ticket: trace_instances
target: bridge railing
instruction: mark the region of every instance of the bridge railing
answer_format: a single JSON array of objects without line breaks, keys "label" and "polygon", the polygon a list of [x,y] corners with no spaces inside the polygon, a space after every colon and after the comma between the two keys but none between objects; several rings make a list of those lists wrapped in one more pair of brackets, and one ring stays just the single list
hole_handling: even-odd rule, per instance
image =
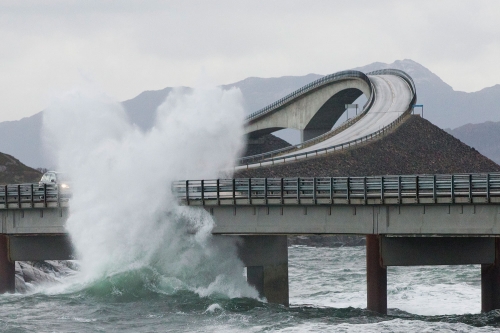
[{"label": "bridge railing", "polygon": [[362,114],[351,123],[343,125],[341,130],[334,129],[322,135],[300,144],[284,148],[261,154],[241,158],[237,161],[237,165],[244,166],[248,169],[250,165],[260,166],[267,164],[283,163],[288,161],[315,156],[338,150],[349,148],[354,145],[368,141],[383,135],[403,121],[405,117],[411,113],[412,107],[417,101],[416,88],[413,80],[408,74],[403,71],[395,69],[384,69],[368,73],[368,75],[396,75],[404,79],[409,86],[412,93],[412,98],[408,109],[403,112],[398,118],[389,124],[377,131],[360,138],[339,144],[307,152],[299,153],[280,157],[287,152],[302,149],[332,136],[352,125],[368,112],[376,97],[371,81],[369,82],[372,92],[370,98],[364,107]]},{"label": "bridge railing", "polygon": [[71,192],[61,190],[54,184],[36,184],[20,184],[0,185],[0,209],[19,208],[37,208],[58,207],[65,206],[71,196]]},{"label": "bridge railing", "polygon": [[496,173],[485,174],[425,175],[409,175],[354,177],[287,178],[256,178],[178,181],[173,183],[173,190],[182,204],[189,205],[276,205],[291,204],[310,205],[327,204],[428,204],[451,203],[474,204],[500,203],[500,174]]},{"label": "bridge railing", "polygon": [[273,103],[249,115],[246,119],[247,123],[265,114],[275,110],[287,104],[291,101],[300,96],[306,94],[315,89],[321,86],[329,84],[333,82],[345,79],[354,78],[358,78],[366,82],[372,90],[370,81],[367,76],[367,75],[359,71],[351,70],[347,70],[328,75],[321,78],[308,84],[301,88],[293,92]]}]

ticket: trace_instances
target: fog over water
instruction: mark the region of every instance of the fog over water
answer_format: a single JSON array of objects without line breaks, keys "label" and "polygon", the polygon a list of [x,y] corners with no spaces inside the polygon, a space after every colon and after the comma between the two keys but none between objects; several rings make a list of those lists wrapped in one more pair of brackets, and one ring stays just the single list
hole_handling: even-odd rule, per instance
[{"label": "fog over water", "polygon": [[44,134],[46,145],[55,155],[58,169],[68,173],[72,181],[72,196],[67,227],[81,263],[81,271],[76,282],[84,286],[97,280],[131,271],[150,270],[155,278],[156,287],[169,289],[181,287],[195,291],[201,295],[220,293],[230,297],[244,296],[257,297],[256,291],[248,286],[242,275],[243,265],[237,257],[234,240],[211,237],[213,220],[205,211],[180,207],[172,194],[170,185],[174,180],[187,179],[217,178],[219,170],[230,168],[243,146],[243,126],[244,116],[240,91],[236,89],[225,91],[218,88],[202,86],[187,94],[175,89],[158,109],[155,127],[146,133],[131,125],[121,105],[91,87],[71,91],[55,99],[44,117]]}]

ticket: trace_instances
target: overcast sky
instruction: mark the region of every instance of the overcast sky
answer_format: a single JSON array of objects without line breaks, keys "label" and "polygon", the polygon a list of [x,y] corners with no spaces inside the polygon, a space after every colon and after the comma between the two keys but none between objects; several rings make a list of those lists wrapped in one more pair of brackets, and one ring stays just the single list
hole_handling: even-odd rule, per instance
[{"label": "overcast sky", "polygon": [[20,119],[40,111],[46,107],[51,97],[89,80],[118,100],[130,99],[143,91],[181,85],[193,86],[204,72],[217,84],[228,84],[250,76],[273,77],[288,75],[327,74],[379,61],[388,63],[407,58],[417,61],[435,73],[456,90],[474,91],[500,83],[500,0],[470,1],[456,0],[406,1],[374,0],[359,1],[311,0],[303,1],[283,0],[173,1],[89,0],[83,1],[59,0],[0,0],[0,121]]}]

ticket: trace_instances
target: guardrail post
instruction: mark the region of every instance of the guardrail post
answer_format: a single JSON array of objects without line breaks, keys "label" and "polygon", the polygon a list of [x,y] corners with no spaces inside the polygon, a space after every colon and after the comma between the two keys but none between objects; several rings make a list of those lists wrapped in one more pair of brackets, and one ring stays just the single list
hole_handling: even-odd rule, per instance
[{"label": "guardrail post", "polygon": [[29,207],[34,208],[34,188],[32,183],[31,186],[31,201],[30,205],[32,205]]},{"label": "guardrail post", "polygon": [[401,176],[398,176],[398,204],[401,204],[402,202],[401,185]]},{"label": "guardrail post", "polygon": [[17,185],[17,194],[18,208],[21,209],[21,189],[20,191],[21,185]]},{"label": "guardrail post", "polygon": [[490,203],[490,175],[488,172],[487,177],[486,191],[487,203]]},{"label": "guardrail post", "polygon": [[347,177],[346,182],[346,194],[347,204],[350,204],[350,184],[351,178],[349,177]]},{"label": "guardrail post", "polygon": [[454,187],[454,175],[451,175],[451,185],[450,183],[451,191],[450,190],[451,197],[451,203],[454,203],[455,202]]},{"label": "guardrail post", "polygon": [[284,204],[284,180],[282,177],[280,180],[280,204]]},{"label": "guardrail post", "polygon": [[296,187],[297,191],[297,204],[300,204],[300,178],[297,178],[297,183]]},{"label": "guardrail post", "polygon": [[333,204],[333,177],[330,177],[329,186],[330,184],[330,193],[329,197],[330,204]]},{"label": "guardrail post", "polygon": [[232,193],[233,201],[233,205],[236,205],[236,195],[235,186],[236,181],[233,177],[232,182]]},{"label": "guardrail post", "polygon": [[204,180],[201,180],[201,199],[202,205],[205,205],[204,200]]},{"label": "guardrail post", "polygon": [[46,209],[47,205],[47,185],[48,184],[44,183],[44,206]]},{"label": "guardrail post", "polygon": [[381,193],[380,194],[381,204],[384,204],[384,176],[381,176],[380,178],[380,182],[381,184],[380,189]]},{"label": "guardrail post", "polygon": [[60,204],[60,189],[58,185],[56,185],[57,189],[57,206],[59,209],[61,205]]},{"label": "guardrail post", "polygon": [[266,177],[264,180],[264,201],[266,206],[268,203],[267,195],[268,189],[268,180]]},{"label": "guardrail post", "polygon": [[364,193],[364,205],[368,204],[367,203],[367,188],[366,177],[363,177],[363,181]]},{"label": "guardrail post", "polygon": [[251,204],[252,203],[251,198],[252,198],[251,193],[251,182],[252,178],[248,178],[248,204]]},{"label": "guardrail post", "polygon": [[472,201],[472,176],[470,173],[468,176],[469,195],[468,202],[471,203]]},{"label": "guardrail post", "polygon": [[220,205],[220,179],[217,179],[216,186],[217,187],[216,189],[217,193],[216,191],[217,201],[217,205]]},{"label": "guardrail post", "polygon": [[419,201],[419,176],[416,176],[415,179],[415,194],[416,202],[418,205]]},{"label": "guardrail post", "polygon": [[436,175],[433,175],[433,203],[436,203],[436,195],[437,197],[436,188]]},{"label": "guardrail post", "polygon": [[316,199],[316,180],[317,180],[315,176],[313,179],[313,203],[315,206],[317,202]]},{"label": "guardrail post", "polygon": [[189,180],[186,180],[185,185],[185,191],[186,203],[189,207]]}]

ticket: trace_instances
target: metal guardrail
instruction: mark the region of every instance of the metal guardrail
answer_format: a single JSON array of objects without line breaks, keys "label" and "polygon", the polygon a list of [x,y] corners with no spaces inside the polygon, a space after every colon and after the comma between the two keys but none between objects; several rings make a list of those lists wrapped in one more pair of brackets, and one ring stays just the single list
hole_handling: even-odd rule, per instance
[{"label": "metal guardrail", "polygon": [[249,115],[246,119],[247,122],[254,120],[287,104],[298,97],[307,93],[317,88],[340,80],[352,78],[358,78],[366,82],[370,87],[372,89],[371,83],[366,74],[359,71],[351,70],[347,70],[328,75],[321,78],[308,84],[273,103]]},{"label": "metal guardrail", "polygon": [[0,185],[0,209],[48,208],[66,207],[71,194],[69,191],[62,191],[58,189],[57,185],[49,184],[36,184],[20,184]]},{"label": "metal guardrail", "polygon": [[264,178],[197,180],[178,181],[173,183],[172,189],[182,204],[199,206],[222,205],[311,205],[356,204],[360,205],[403,204],[477,204],[500,203],[500,174],[496,173],[486,174],[417,175],[354,177],[289,178]]},{"label": "metal guardrail", "polygon": [[[415,104],[417,100],[416,88],[413,80],[408,74],[403,71],[395,69],[384,69],[368,73],[367,75],[395,75],[404,79],[410,87],[413,95],[408,109],[403,112],[397,119],[381,129],[375,132],[354,140],[340,144],[312,151],[290,155],[283,157],[278,156],[290,151],[302,149],[324,140],[337,134],[346,128],[351,126],[367,113],[376,98],[372,83],[369,81],[372,92],[369,100],[364,106],[363,111],[353,123],[346,124],[341,130],[335,129],[317,137],[300,144],[284,148],[261,154],[241,158],[237,161],[237,165],[244,166],[248,169],[250,165],[256,165],[261,166],[265,163],[271,162],[271,165],[301,158],[306,158],[310,156],[316,156],[320,154],[345,149],[357,144],[371,140],[387,132],[398,124],[402,122],[405,117],[411,113],[411,106]],[[311,83],[312,85],[321,79]]]}]

